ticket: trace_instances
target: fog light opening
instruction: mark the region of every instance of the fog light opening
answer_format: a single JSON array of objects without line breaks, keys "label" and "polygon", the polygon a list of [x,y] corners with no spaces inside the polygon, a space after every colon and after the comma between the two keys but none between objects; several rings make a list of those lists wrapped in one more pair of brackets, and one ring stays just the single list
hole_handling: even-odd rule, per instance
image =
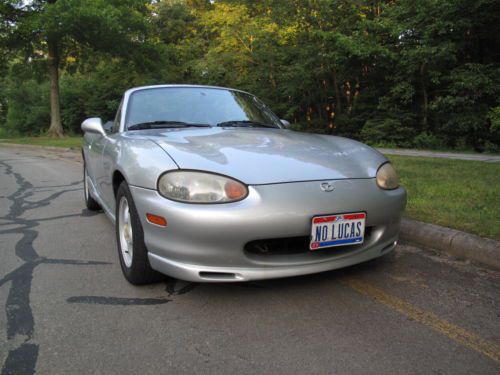
[{"label": "fog light opening", "polygon": [[167,221],[164,217],[156,215],[149,213],[146,214],[147,221],[151,223],[162,227],[166,227],[167,225]]},{"label": "fog light opening", "polygon": [[238,279],[237,275],[233,273],[219,272],[200,271],[202,272],[199,272],[199,276],[204,279],[211,280],[225,280]]}]

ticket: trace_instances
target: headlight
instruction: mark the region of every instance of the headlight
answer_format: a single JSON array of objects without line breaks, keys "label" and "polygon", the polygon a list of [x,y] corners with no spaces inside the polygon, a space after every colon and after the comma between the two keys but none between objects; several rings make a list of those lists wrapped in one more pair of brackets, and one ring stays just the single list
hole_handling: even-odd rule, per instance
[{"label": "headlight", "polygon": [[224,176],[208,173],[193,171],[174,171],[163,174],[158,181],[158,190],[161,195],[172,200],[191,203],[224,203],[237,201],[245,198],[248,194],[248,190],[246,186],[240,182]]},{"label": "headlight", "polygon": [[388,162],[379,167],[376,176],[376,180],[377,184],[380,188],[388,190],[392,189],[396,189],[399,185],[398,177],[394,168],[390,162]]}]

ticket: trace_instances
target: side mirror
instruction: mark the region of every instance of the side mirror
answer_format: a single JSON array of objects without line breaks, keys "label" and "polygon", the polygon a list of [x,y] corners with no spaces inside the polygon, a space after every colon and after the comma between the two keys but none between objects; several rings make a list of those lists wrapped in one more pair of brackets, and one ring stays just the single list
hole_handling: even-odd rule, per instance
[{"label": "side mirror", "polygon": [[286,129],[290,128],[291,125],[290,122],[284,119],[280,119],[280,121],[282,124]]},{"label": "side mirror", "polygon": [[90,133],[99,134],[103,136],[107,135],[106,134],[103,128],[102,120],[101,119],[96,117],[97,118],[89,118],[87,119],[81,124],[81,128],[84,133],[86,132]]}]

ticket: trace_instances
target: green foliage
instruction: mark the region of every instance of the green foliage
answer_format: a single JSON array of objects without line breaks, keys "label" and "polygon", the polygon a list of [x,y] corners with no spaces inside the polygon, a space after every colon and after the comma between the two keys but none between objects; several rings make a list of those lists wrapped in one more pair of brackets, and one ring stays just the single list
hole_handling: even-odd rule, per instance
[{"label": "green foliage", "polygon": [[143,81],[139,81],[135,75],[128,75],[127,73],[130,68],[127,64],[108,64],[103,61],[98,64],[93,71],[83,74],[78,72],[72,75],[66,74],[61,77],[61,116],[65,129],[73,133],[79,132],[82,119],[89,117],[101,117],[104,121],[113,120],[118,107],[121,96],[126,89],[144,83]]},{"label": "green foliage", "polygon": [[370,143],[406,147],[475,149],[481,151],[497,150],[500,143],[500,79],[499,54],[500,14],[497,1],[433,0],[370,1],[366,0],[295,0],[287,2],[279,0],[162,0],[151,2],[136,0],[64,0],[23,2],[19,0],[5,0],[2,11],[5,18],[0,25],[0,125],[22,133],[37,134],[48,125],[48,102],[46,64],[47,40],[56,40],[61,53],[60,69],[61,115],[65,131],[77,132],[81,121],[88,116],[99,116],[106,120],[112,118],[123,91],[131,86],[159,83],[196,83],[236,87],[254,93],[262,99],[281,117],[290,120],[296,129],[353,137]]},{"label": "green foliage", "polygon": [[6,132],[13,134],[40,135],[48,125],[50,121],[49,88],[48,82],[39,83],[34,80],[28,80],[20,83],[15,81],[9,82],[8,89],[9,102],[6,120]]},{"label": "green foliage", "polygon": [[438,138],[437,136],[428,132],[422,132],[413,138],[412,146],[419,149],[441,149],[445,147],[445,144],[442,139]]},{"label": "green foliage", "polygon": [[403,147],[411,147],[412,145],[411,140],[414,134],[414,129],[403,125],[400,120],[393,118],[382,118],[380,119],[368,120],[361,131],[361,136],[363,140],[369,144],[378,145],[388,144]]},{"label": "green foliage", "polygon": [[495,133],[500,132],[500,106],[496,106],[498,107],[491,108],[488,114],[488,119],[489,119],[491,123],[491,127],[490,129],[492,133]]}]

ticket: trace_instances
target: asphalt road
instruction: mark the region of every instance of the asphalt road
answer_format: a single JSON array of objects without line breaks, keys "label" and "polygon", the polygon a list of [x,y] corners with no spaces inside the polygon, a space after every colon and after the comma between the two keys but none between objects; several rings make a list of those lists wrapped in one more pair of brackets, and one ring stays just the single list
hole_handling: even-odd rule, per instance
[{"label": "asphalt road", "polygon": [[113,227],[103,213],[90,213],[84,209],[80,164],[75,157],[69,158],[51,151],[1,147],[0,153],[0,365],[3,374],[70,374],[80,373],[111,374],[181,374],[185,373],[212,374],[234,373],[245,374],[500,374],[500,273],[441,258],[409,246],[400,246],[393,255],[343,270],[296,278],[237,284],[193,284],[166,278],[163,283],[135,288],[122,277],[116,250]]}]

